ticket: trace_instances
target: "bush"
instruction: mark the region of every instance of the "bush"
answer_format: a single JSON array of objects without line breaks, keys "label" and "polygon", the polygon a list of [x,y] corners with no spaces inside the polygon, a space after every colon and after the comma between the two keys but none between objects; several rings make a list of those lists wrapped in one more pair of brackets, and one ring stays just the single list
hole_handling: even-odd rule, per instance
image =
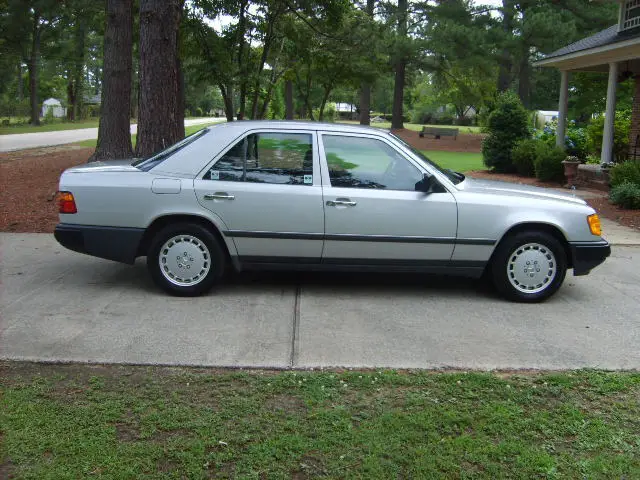
[{"label": "bush", "polygon": [[511,155],[513,164],[516,170],[520,175],[529,176],[535,176],[535,169],[534,165],[539,145],[541,141],[537,139],[525,139],[517,143],[512,150]]},{"label": "bush", "polygon": [[626,182],[633,183],[640,186],[640,162],[634,161],[628,161],[615,165],[609,172],[610,186],[615,187]]},{"label": "bush", "polygon": [[185,118],[191,117],[191,111],[189,109],[185,109],[185,110],[184,114]]},{"label": "bush", "polygon": [[[629,150],[629,134],[631,122],[631,115],[630,111],[617,111],[614,126],[614,143],[613,152],[614,158],[624,158],[627,154]],[[590,152],[597,155],[601,155],[603,137],[604,121],[604,114],[592,119],[586,128],[587,148]]]},{"label": "bush", "polygon": [[203,112],[202,108],[198,107],[196,109],[196,116],[198,117],[202,117],[204,116],[204,112]]},{"label": "bush", "polygon": [[562,162],[566,157],[566,152],[558,147],[551,147],[545,143],[539,142],[536,151],[536,158],[534,162],[535,176],[542,181],[555,181],[562,182],[564,179],[564,167]]},{"label": "bush", "polygon": [[495,108],[488,117],[486,128],[488,135],[483,142],[482,151],[484,164],[489,168],[499,172],[510,172],[514,170],[511,157],[511,151],[517,142],[530,136],[528,124],[528,114],[517,96],[512,92],[506,92],[499,95]]},{"label": "bush", "polygon": [[[588,153],[587,131],[581,127],[577,127],[573,120],[567,126],[565,137],[565,150],[568,155],[577,157],[581,160],[586,160]],[[552,147],[556,145],[557,120],[546,123],[542,129],[536,132],[536,137],[543,141]]]},{"label": "bush", "polygon": [[624,182],[613,188],[610,193],[610,201],[614,204],[626,209],[640,209],[640,185],[629,182]]}]

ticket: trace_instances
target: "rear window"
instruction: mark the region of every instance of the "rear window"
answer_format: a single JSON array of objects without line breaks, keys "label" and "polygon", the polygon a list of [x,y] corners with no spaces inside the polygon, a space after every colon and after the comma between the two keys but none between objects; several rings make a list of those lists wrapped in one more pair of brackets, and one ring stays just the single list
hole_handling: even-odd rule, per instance
[{"label": "rear window", "polygon": [[205,128],[184,138],[184,139],[153,156],[146,159],[139,159],[133,162],[132,166],[136,167],[141,170],[146,172],[152,169],[177,152],[207,134],[210,130],[209,128]]}]

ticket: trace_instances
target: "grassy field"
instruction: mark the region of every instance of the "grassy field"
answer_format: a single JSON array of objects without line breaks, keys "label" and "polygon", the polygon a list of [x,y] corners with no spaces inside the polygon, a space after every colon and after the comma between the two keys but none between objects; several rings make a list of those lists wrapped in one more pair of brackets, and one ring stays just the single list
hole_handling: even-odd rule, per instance
[{"label": "grassy field", "polygon": [[98,128],[98,119],[92,119],[76,122],[56,121],[52,123],[43,124],[37,127],[22,123],[20,124],[0,127],[0,135],[43,132],[91,128]]},{"label": "grassy field", "polygon": [[483,162],[481,153],[465,152],[431,151],[422,151],[427,157],[443,168],[451,169],[451,170],[463,173],[472,170],[485,170],[487,169]]},{"label": "grassy field", "polygon": [[[475,126],[432,125],[428,125],[405,123],[404,126],[405,129],[416,131],[420,131],[423,126],[433,127],[440,128],[458,128],[461,133],[470,134],[477,134],[481,133],[481,127]],[[382,122],[380,123],[372,123],[371,126],[379,128],[390,129],[392,124],[389,122]],[[337,123],[342,123],[355,125],[359,125],[359,121],[341,121]]]},{"label": "grassy field", "polygon": [[378,479],[401,478],[574,478],[605,479],[640,478],[640,373],[585,372],[513,374],[370,371],[326,372],[238,372],[114,366],[6,364],[2,374],[0,472],[6,478],[42,479],[89,478],[355,478]]},{"label": "grassy field", "polygon": [[[208,126],[219,123],[220,122],[213,122],[209,124],[202,124],[185,127],[185,136],[190,135]],[[88,147],[95,148],[97,144],[97,139],[93,139],[74,143],[75,145],[79,145],[84,147]],[[132,133],[131,137],[133,146],[135,146],[136,142],[137,135]]]}]

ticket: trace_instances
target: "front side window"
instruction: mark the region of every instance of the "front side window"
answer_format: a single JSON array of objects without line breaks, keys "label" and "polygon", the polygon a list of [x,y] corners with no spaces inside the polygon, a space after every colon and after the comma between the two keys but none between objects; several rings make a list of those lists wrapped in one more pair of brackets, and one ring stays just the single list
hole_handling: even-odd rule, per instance
[{"label": "front side window", "polygon": [[210,168],[203,178],[205,180],[232,181],[260,183],[301,185],[309,185],[313,183],[313,170],[312,135],[304,133],[255,133],[247,136],[237,143]]},{"label": "front side window", "polygon": [[415,191],[416,183],[422,180],[423,175],[417,168],[390,146],[383,141],[375,139],[333,135],[323,135],[323,144],[328,167],[331,185],[335,187],[398,190]]}]

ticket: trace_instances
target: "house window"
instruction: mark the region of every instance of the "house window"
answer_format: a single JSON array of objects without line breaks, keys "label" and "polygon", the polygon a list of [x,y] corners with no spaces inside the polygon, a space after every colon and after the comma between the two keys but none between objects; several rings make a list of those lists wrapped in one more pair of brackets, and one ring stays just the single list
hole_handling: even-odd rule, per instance
[{"label": "house window", "polygon": [[621,30],[624,30],[640,26],[640,0],[628,0],[623,4],[622,21]]}]

